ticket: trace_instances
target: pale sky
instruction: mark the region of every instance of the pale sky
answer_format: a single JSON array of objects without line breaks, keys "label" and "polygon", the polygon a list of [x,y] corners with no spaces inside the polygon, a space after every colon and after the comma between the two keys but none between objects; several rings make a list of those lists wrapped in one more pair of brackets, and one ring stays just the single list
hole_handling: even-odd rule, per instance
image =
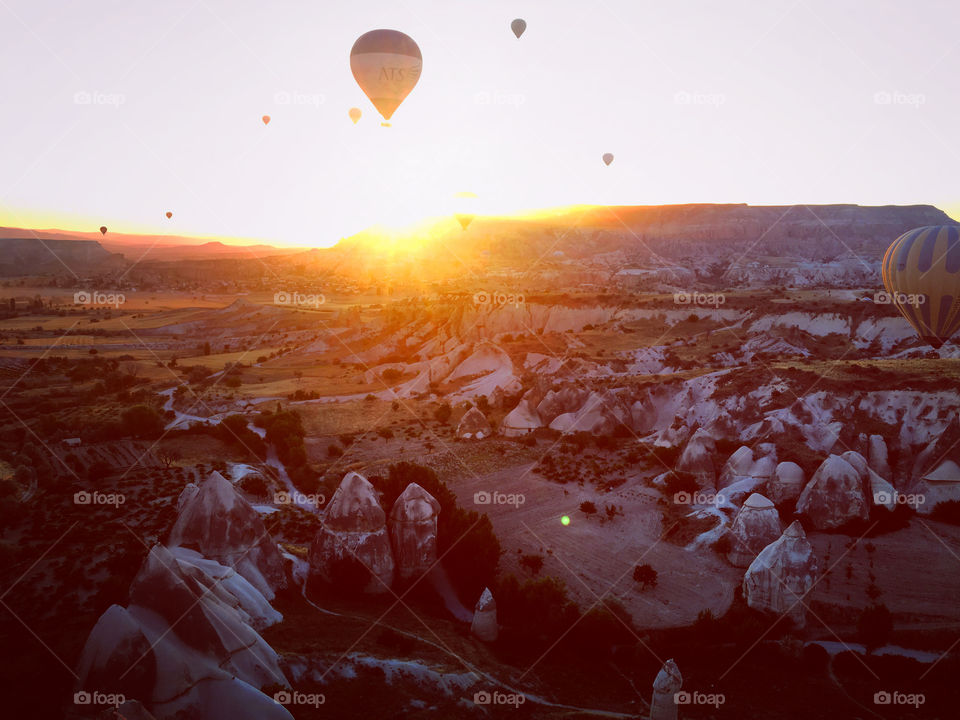
[{"label": "pale sky", "polygon": [[[960,112],[960,3],[949,1],[646,2],[641,0],[413,0],[334,2],[327,0],[112,0],[0,0],[0,225],[124,231],[253,238],[276,244],[326,245],[378,222],[396,225],[450,211],[455,192],[474,191],[480,214],[583,203],[648,204],[688,202],[934,204],[959,217]],[[421,80],[385,128],[350,73],[349,51],[357,36],[377,27],[401,30],[415,39],[424,57]],[[527,20],[527,32],[518,41],[509,29],[516,16]],[[365,114],[355,127],[346,114],[353,105]],[[606,151],[616,156],[609,168],[600,159]]]}]

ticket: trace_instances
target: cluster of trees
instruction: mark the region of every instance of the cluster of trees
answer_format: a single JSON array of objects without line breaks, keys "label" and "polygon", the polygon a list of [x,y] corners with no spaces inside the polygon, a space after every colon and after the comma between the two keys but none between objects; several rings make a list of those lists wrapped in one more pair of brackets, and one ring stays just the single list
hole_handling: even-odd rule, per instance
[{"label": "cluster of trees", "polygon": [[300,414],[293,410],[283,410],[278,407],[276,412],[264,411],[253,420],[255,425],[264,429],[266,441],[275,447],[279,459],[283,464],[292,482],[305,493],[314,493],[318,486],[318,474],[308,463],[304,442],[305,432]]}]

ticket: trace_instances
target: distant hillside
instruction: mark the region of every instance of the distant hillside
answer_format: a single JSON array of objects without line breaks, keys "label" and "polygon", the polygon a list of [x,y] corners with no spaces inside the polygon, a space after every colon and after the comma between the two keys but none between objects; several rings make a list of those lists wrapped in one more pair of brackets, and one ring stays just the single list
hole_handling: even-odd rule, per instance
[{"label": "distant hillside", "polygon": [[94,240],[52,239],[40,239],[33,237],[0,237],[0,276],[45,275],[50,274],[83,276],[122,268],[126,264],[123,255],[109,252]]},{"label": "distant hillside", "polygon": [[664,260],[680,263],[700,259],[705,261],[777,257],[818,262],[851,256],[851,251],[866,260],[879,260],[890,243],[901,234],[918,226],[955,223],[942,211],[930,205],[865,207],[854,205],[767,206],[694,204],[684,205],[609,207],[591,206],[540,213],[534,219],[477,217],[465,232],[452,219],[435,225],[420,237],[419,242],[398,252],[387,251],[378,231],[364,231],[329,249],[311,252],[319,267],[370,279],[384,273],[438,279],[471,267],[528,269],[533,263],[541,270],[557,262],[588,261],[613,267],[632,263],[662,265]]}]

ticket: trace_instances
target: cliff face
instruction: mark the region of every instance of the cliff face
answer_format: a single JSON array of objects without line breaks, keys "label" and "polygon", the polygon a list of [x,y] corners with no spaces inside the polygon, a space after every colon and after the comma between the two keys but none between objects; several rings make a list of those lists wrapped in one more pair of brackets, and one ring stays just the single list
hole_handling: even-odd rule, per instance
[{"label": "cliff face", "polygon": [[83,274],[115,269],[125,266],[123,254],[111,253],[102,247],[99,242],[91,240],[82,240],[38,239],[34,237],[14,238],[0,237],[0,276],[13,276],[31,274],[66,274],[72,273]]}]

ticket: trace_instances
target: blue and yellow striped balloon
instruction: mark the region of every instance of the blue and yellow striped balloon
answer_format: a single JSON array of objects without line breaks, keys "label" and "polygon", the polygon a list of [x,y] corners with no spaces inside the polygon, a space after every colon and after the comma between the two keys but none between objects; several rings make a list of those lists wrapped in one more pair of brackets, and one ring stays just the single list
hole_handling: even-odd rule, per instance
[{"label": "blue and yellow striped balloon", "polygon": [[960,328],[960,225],[920,227],[903,234],[887,249],[882,266],[883,283],[894,304],[917,331],[922,339],[935,348],[939,348]]}]

